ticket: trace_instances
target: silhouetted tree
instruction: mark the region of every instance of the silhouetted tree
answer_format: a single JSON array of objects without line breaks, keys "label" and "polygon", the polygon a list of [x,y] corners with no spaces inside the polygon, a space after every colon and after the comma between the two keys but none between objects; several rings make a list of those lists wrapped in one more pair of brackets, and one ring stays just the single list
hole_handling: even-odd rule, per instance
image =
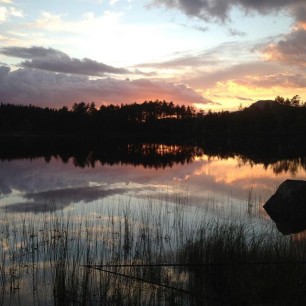
[{"label": "silhouetted tree", "polygon": [[86,114],[88,111],[90,107],[88,103],[86,104],[85,102],[82,102],[78,103],[74,103],[72,107],[72,111],[76,113],[82,114]]}]

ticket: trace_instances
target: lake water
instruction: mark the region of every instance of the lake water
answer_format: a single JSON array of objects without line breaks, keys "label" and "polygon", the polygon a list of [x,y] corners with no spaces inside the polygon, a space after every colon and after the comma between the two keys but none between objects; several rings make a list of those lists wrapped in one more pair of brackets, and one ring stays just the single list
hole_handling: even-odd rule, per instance
[{"label": "lake water", "polygon": [[[251,232],[262,235],[270,241],[276,237],[283,239],[262,206],[285,179],[306,179],[305,158],[301,158],[256,162],[243,156],[223,153],[223,157],[207,155],[202,148],[172,145],[139,144],[123,146],[116,150],[82,151],[76,154],[64,152],[43,156],[27,154],[2,157],[0,164],[0,260],[1,264],[0,275],[0,305],[51,305],[72,299],[91,298],[90,304],[97,305],[108,296],[109,300],[136,285],[134,280],[125,283],[123,279],[130,279],[130,275],[146,278],[147,269],[133,267],[125,276],[84,269],[84,264],[99,264],[172,263],[181,262],[180,253],[190,242],[197,242],[204,229],[207,236],[222,220],[250,225]],[[164,267],[161,271],[158,283],[162,284],[166,282],[172,286],[186,288],[190,274],[179,273],[176,268]],[[140,304],[148,304],[144,290],[148,290],[154,298],[160,297],[159,285],[148,288],[147,281],[140,281]],[[183,293],[179,303],[189,305]],[[306,238],[302,233],[294,236],[297,240]],[[132,292],[128,290],[126,294],[130,296]],[[120,293],[113,292],[117,288]]]},{"label": "lake water", "polygon": [[72,157],[52,156],[29,159],[19,159],[1,160],[0,165],[0,206],[9,215],[19,213],[33,213],[72,209],[80,206],[84,206],[82,214],[87,214],[86,209],[103,203],[122,205],[141,205],[142,201],[157,200],[174,204],[202,207],[209,211],[227,216],[248,212],[266,217],[262,206],[284,180],[289,179],[306,179],[306,173],[303,159],[284,160],[276,161],[270,164],[256,163],[243,157],[235,156],[226,158],[207,156],[202,150],[178,146],[154,145],[154,151],[150,145],[140,145],[141,155],[137,155],[137,150],[133,149],[132,157],[127,157],[126,151],[124,156],[120,157],[120,152],[114,152],[114,159],[109,159],[110,153],[105,161],[94,157],[92,153],[88,153],[85,157]]}]

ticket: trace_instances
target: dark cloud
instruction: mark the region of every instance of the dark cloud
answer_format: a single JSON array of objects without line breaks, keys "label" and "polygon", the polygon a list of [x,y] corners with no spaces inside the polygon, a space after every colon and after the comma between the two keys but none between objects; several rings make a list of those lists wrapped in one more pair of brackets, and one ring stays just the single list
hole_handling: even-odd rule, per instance
[{"label": "dark cloud", "polygon": [[75,75],[69,75],[26,68],[11,71],[10,68],[1,66],[0,69],[0,92],[1,102],[20,104],[31,104],[44,106],[59,107],[64,105],[71,106],[74,102],[85,101],[94,101],[97,103],[115,103],[142,102],[146,100],[164,99],[170,101],[181,104],[206,103],[206,100],[199,94],[191,88],[183,84],[176,84],[167,82],[163,80],[149,80],[145,79],[129,80],[130,79],[121,80],[110,78],[91,80],[88,77]]},{"label": "dark cloud", "polygon": [[0,54],[13,57],[21,58],[26,60],[20,63],[20,66],[24,67],[56,72],[94,76],[102,76],[106,74],[124,74],[133,73],[128,70],[123,68],[118,68],[86,58],[82,59],[82,60],[70,57],[61,51],[50,48],[36,47],[27,48],[21,47],[5,47],[0,50]]},{"label": "dark cloud", "polygon": [[37,212],[54,211],[58,209],[62,209],[74,203],[83,202],[87,203],[114,195],[121,195],[131,190],[127,189],[119,188],[113,189],[105,189],[102,187],[80,187],[76,188],[72,188],[52,190],[41,192],[24,194],[24,198],[31,201],[12,204],[7,206],[7,210],[15,212]]},{"label": "dark cloud", "polygon": [[64,189],[50,190],[41,192],[33,193],[29,193],[24,196],[26,199],[40,202],[42,201],[47,203],[48,202],[58,201],[65,202],[70,202],[76,203],[82,201],[86,202],[86,203],[90,202],[116,194],[123,194],[129,191],[129,189],[118,188],[112,189],[106,189],[100,186],[90,187],[66,188]]},{"label": "dark cloud", "polygon": [[6,181],[5,179],[1,178],[0,179],[0,197],[1,199],[1,195],[7,195],[11,193],[12,191],[12,190],[9,185]]},{"label": "dark cloud", "polygon": [[306,3],[305,0],[303,5],[293,5],[291,9],[292,14],[295,16],[297,22],[306,22]]},{"label": "dark cloud", "polygon": [[192,17],[196,17],[206,21],[216,20],[221,21],[225,21],[229,19],[230,12],[233,7],[241,7],[246,13],[255,11],[261,14],[265,14],[278,11],[284,9],[288,10],[294,14],[296,19],[298,14],[300,14],[297,7],[305,5],[305,0],[271,0],[267,1],[257,0],[151,0],[149,6],[164,6],[168,8],[181,10],[185,14]]},{"label": "dark cloud", "polygon": [[293,64],[299,66],[306,66],[306,30],[302,29],[298,29],[288,34],[281,40],[276,43],[267,46],[263,48],[263,51],[270,60],[275,61],[279,61],[285,63]]}]

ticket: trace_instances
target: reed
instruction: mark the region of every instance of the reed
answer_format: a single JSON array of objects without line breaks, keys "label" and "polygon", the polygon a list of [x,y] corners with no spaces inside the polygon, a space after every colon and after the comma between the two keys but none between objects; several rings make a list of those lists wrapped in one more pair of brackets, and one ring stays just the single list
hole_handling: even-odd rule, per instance
[{"label": "reed", "polygon": [[172,203],[150,199],[145,203],[133,205],[129,199],[126,205],[121,199],[117,205],[106,205],[97,201],[96,207],[90,209],[81,205],[49,213],[2,214],[0,222],[0,305],[197,305],[226,305],[281,304],[300,305],[306,303],[306,268],[304,264],[306,245],[305,241],[281,236],[273,225],[261,220],[251,222],[246,208],[245,217],[226,219],[219,216],[215,216],[204,209],[184,204],[185,196]]}]

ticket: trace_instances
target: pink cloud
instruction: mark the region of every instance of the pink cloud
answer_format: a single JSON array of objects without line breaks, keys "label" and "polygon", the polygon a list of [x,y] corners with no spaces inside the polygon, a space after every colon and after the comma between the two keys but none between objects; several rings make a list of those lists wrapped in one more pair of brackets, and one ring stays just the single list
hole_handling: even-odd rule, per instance
[{"label": "pink cloud", "polygon": [[24,68],[13,71],[11,71],[9,67],[3,66],[0,69],[0,95],[3,102],[7,103],[30,104],[53,107],[59,107],[63,105],[71,106],[75,102],[86,101],[90,102],[95,101],[97,105],[104,103],[118,103],[141,102],[145,100],[151,100],[160,99],[170,101],[180,104],[209,103],[206,99],[194,90],[186,85],[173,83],[162,80],[153,80],[143,79],[131,80],[127,79],[121,80],[113,78],[103,78],[95,80],[91,80],[86,76],[70,75],[59,73]]}]

